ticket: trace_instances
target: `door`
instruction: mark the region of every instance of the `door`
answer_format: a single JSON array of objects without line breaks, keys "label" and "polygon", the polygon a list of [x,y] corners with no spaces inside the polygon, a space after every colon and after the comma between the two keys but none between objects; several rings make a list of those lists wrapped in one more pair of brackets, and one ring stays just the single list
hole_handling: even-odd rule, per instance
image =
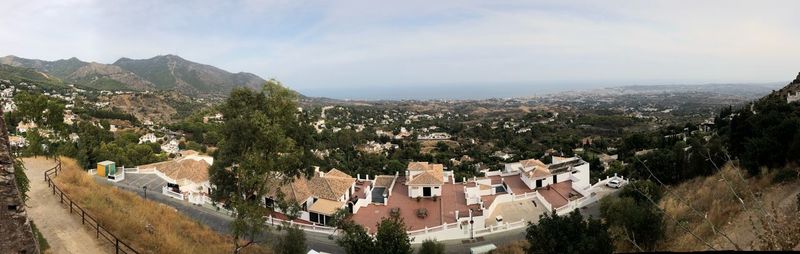
[{"label": "door", "polygon": [[538,188],[542,187],[542,179],[538,179],[537,181],[536,179],[536,188]]},{"label": "door", "polygon": [[557,175],[553,175],[553,184],[557,183]]},{"label": "door", "polygon": [[423,196],[428,197],[432,196],[431,195],[431,187],[423,187]]}]

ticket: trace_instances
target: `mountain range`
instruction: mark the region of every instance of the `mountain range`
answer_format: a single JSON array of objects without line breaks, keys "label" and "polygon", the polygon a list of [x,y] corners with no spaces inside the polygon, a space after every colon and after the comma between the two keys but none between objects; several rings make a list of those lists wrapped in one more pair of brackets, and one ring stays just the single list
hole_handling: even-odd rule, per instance
[{"label": "mountain range", "polygon": [[56,79],[64,83],[74,84],[85,87],[103,90],[131,90],[135,91],[156,90],[174,90],[190,96],[204,96],[225,95],[235,87],[244,87],[259,89],[264,84],[265,80],[255,74],[242,72],[236,73],[231,73],[213,66],[198,63],[187,60],[175,55],[161,55],[147,59],[138,59],[122,58],[110,64],[82,61],[76,58],[64,59],[53,61],[30,59],[10,55],[0,58],[0,64],[21,68],[26,68],[34,70],[49,79]]}]

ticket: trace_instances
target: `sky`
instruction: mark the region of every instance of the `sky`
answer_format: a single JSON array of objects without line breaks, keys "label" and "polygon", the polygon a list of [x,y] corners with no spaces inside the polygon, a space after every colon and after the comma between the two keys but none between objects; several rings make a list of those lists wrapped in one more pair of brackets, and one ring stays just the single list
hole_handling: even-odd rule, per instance
[{"label": "sky", "polygon": [[770,82],[792,80],[800,70],[800,1],[568,1],[450,1],[335,1],[267,0],[217,1],[103,0],[1,0],[0,5],[0,54],[48,60],[76,57],[85,61],[112,63],[121,57],[138,59],[167,54],[175,54],[192,61],[213,65],[231,72],[250,72],[265,78],[275,78],[306,95],[348,99],[470,98],[533,96],[550,92],[624,85]]}]

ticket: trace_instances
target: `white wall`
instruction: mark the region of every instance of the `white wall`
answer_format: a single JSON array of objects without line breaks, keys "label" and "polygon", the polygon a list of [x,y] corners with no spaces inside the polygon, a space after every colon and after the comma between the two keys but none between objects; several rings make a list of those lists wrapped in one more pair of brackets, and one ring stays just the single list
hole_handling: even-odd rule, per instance
[{"label": "white wall", "polygon": [[408,186],[408,189],[409,197],[414,198],[418,197],[423,195],[423,187],[430,187],[431,189],[431,195],[434,196],[441,196],[442,187],[440,186]]}]

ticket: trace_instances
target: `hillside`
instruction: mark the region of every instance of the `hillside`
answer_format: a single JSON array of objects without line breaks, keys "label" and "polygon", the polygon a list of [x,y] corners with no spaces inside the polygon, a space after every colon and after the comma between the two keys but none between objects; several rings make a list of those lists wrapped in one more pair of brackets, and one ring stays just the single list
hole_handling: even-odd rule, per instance
[{"label": "hillside", "polygon": [[266,81],[255,75],[248,73],[238,73],[234,74],[209,65],[195,63],[174,55],[166,55],[162,56],[158,56],[148,59],[137,60],[126,58],[120,59],[113,64],[114,65],[130,71],[143,78],[152,82],[158,90],[176,90],[186,94],[217,93],[227,93],[233,88],[239,86],[247,87],[258,89]]},{"label": "hillside", "polygon": [[44,88],[55,89],[63,89],[67,87],[58,79],[32,68],[18,67],[4,64],[0,64],[0,79],[12,81],[14,83],[24,82],[38,85]]},{"label": "hillside", "polygon": [[193,62],[174,55],[164,55],[146,59],[138,59],[122,58],[111,64],[107,64],[92,62],[85,62],[75,58],[50,61],[22,58],[14,56],[7,56],[0,58],[0,64],[20,68],[32,69],[48,78],[100,90],[130,90],[134,91],[157,90],[174,90],[186,95],[205,97],[225,95],[235,87],[246,87],[259,89],[265,80],[251,73],[231,73],[213,66]]}]

